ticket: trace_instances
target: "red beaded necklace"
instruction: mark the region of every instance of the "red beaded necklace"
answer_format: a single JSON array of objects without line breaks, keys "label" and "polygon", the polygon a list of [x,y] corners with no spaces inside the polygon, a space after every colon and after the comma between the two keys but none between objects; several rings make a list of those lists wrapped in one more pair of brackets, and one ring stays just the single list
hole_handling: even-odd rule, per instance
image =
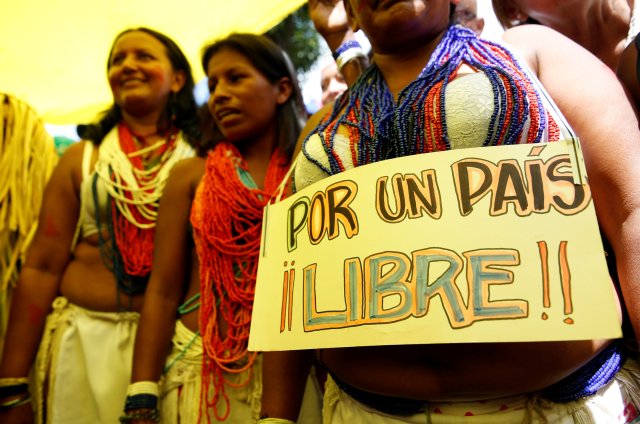
[{"label": "red beaded necklace", "polygon": [[[207,157],[204,175],[194,199],[191,218],[200,266],[201,293],[200,326],[204,349],[202,372],[202,399],[206,402],[207,410],[212,407],[217,420],[224,421],[229,415],[229,400],[224,386],[239,387],[248,384],[251,376],[250,372],[245,381],[231,382],[224,377],[224,372],[238,374],[250,369],[255,359],[255,353],[249,353],[247,349],[260,246],[263,209],[285,176],[290,162],[278,149],[273,153],[267,171],[264,190],[249,187],[240,178],[248,175],[248,166],[237,149],[231,143],[221,142]],[[224,400],[227,409],[222,413],[218,412],[217,403],[221,396]],[[225,332],[219,327],[222,320],[227,327]],[[208,395],[213,383],[213,397]]]},{"label": "red beaded necklace", "polygon": [[[144,216],[137,206],[131,203],[127,205],[128,212],[135,218],[135,222],[149,225],[150,227],[136,225],[119,213],[116,203],[112,201],[112,211],[114,234],[118,249],[123,260],[125,270],[128,275],[139,276],[145,276],[149,274],[152,266],[155,217]],[[120,125],[118,129],[120,145],[123,151],[127,156],[134,170],[134,174],[140,186],[144,186],[154,179],[174,149],[177,131],[173,130],[164,143],[157,147],[160,157],[160,166],[150,172],[135,172],[146,170],[143,158],[134,154],[138,149],[132,133],[128,126]],[[124,188],[121,193],[126,199],[133,200],[132,193]],[[148,192],[154,189],[150,188]]]}]

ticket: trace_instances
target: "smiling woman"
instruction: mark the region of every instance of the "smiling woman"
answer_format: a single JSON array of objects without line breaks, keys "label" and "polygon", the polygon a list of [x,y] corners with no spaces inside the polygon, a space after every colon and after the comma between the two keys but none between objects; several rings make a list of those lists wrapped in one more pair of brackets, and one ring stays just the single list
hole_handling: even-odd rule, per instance
[{"label": "smiling woman", "polygon": [[171,94],[177,93],[184,84],[186,76],[183,71],[173,72],[171,63],[166,56],[164,46],[147,33],[141,32],[131,32],[121,36],[114,45],[109,59],[108,78],[115,102],[123,109],[123,114],[161,113]]},{"label": "smiling woman", "polygon": [[155,224],[159,200],[172,167],[180,160],[195,155],[192,145],[199,137],[190,66],[178,46],[165,35],[146,28],[126,30],[116,37],[109,56],[107,72],[115,103],[97,123],[78,128],[84,140],[68,148],[53,173],[45,192],[36,235],[19,278],[12,305],[5,347],[0,368],[0,421],[4,423],[32,422],[33,414],[26,379],[33,366],[37,392],[33,395],[37,421],[60,422],[117,422],[128,383],[135,332],[153,257]]}]

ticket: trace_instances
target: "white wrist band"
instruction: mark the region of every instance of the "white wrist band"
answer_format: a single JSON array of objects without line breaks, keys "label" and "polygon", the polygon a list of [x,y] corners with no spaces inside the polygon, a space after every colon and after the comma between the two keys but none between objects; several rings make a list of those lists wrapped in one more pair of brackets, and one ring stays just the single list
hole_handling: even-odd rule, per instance
[{"label": "white wrist band", "polygon": [[159,386],[157,382],[149,381],[138,381],[140,382],[135,382],[129,385],[127,391],[127,396],[132,396],[140,394],[146,394],[155,395],[157,398],[159,395]]},{"label": "white wrist band", "polygon": [[357,58],[362,57],[367,57],[363,49],[358,47],[354,47],[346,50],[338,56],[336,60],[337,68],[341,72],[343,67],[350,61]]}]

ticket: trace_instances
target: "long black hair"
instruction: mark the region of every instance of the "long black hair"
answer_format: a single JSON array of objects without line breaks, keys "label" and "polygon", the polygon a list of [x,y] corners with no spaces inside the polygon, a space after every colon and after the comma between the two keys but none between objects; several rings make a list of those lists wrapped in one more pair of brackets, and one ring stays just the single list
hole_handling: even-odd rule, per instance
[{"label": "long black hair", "polygon": [[[182,131],[187,141],[196,147],[200,137],[200,131],[198,120],[197,107],[194,96],[194,81],[189,63],[185,55],[175,42],[167,36],[157,31],[143,27],[125,29],[116,36],[109,52],[107,63],[107,70],[111,67],[110,59],[117,40],[125,34],[132,32],[143,32],[153,37],[163,44],[174,71],[183,71],[185,75],[185,83],[179,92],[170,96],[165,112],[161,119],[173,119],[172,124]],[[122,109],[115,103],[102,114],[98,122],[85,125],[78,125],[77,130],[79,136],[84,139],[90,140],[99,145],[107,133],[122,120]]]},{"label": "long black hair", "polygon": [[214,42],[203,49],[202,58],[202,65],[206,75],[210,59],[223,48],[229,48],[242,54],[273,84],[277,83],[281,78],[286,77],[292,82],[292,94],[284,104],[278,106],[276,113],[277,125],[277,147],[291,157],[298,137],[306,120],[306,112],[296,74],[291,61],[285,51],[274,42],[265,36],[246,33],[234,33],[223,39]]}]

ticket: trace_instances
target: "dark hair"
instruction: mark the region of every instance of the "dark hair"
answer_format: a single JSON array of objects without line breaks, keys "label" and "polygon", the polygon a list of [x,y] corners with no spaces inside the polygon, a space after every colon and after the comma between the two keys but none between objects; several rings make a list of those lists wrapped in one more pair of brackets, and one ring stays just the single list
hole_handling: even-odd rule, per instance
[{"label": "dark hair", "polygon": [[292,94],[284,104],[279,106],[276,113],[277,117],[277,146],[291,158],[296,142],[306,119],[306,112],[294,68],[288,56],[284,50],[266,36],[244,33],[235,33],[204,47],[202,57],[202,65],[206,75],[208,64],[212,56],[224,48],[230,48],[244,55],[270,82],[274,84],[284,77],[290,78],[292,86]]},{"label": "dark hair", "polygon": [[[109,71],[111,55],[118,39],[129,32],[143,32],[153,37],[163,44],[174,71],[183,71],[185,75],[185,84],[178,93],[171,95],[167,104],[165,112],[160,119],[167,120],[172,119],[175,126],[183,131],[186,140],[194,146],[198,143],[200,136],[200,130],[198,122],[197,107],[194,96],[194,81],[189,63],[185,55],[174,41],[167,36],[157,31],[143,27],[126,29],[118,34],[115,38],[108,56],[107,65]],[[98,145],[106,135],[122,118],[122,110],[115,102],[109,109],[104,112],[97,123],[85,125],[78,125],[77,130],[79,136],[84,139],[91,140]]]},{"label": "dark hair", "polygon": [[197,155],[201,157],[206,157],[209,151],[220,141],[224,139],[224,137],[217,126],[206,102],[200,106],[199,105],[198,111],[201,133],[200,141],[196,147]]}]

